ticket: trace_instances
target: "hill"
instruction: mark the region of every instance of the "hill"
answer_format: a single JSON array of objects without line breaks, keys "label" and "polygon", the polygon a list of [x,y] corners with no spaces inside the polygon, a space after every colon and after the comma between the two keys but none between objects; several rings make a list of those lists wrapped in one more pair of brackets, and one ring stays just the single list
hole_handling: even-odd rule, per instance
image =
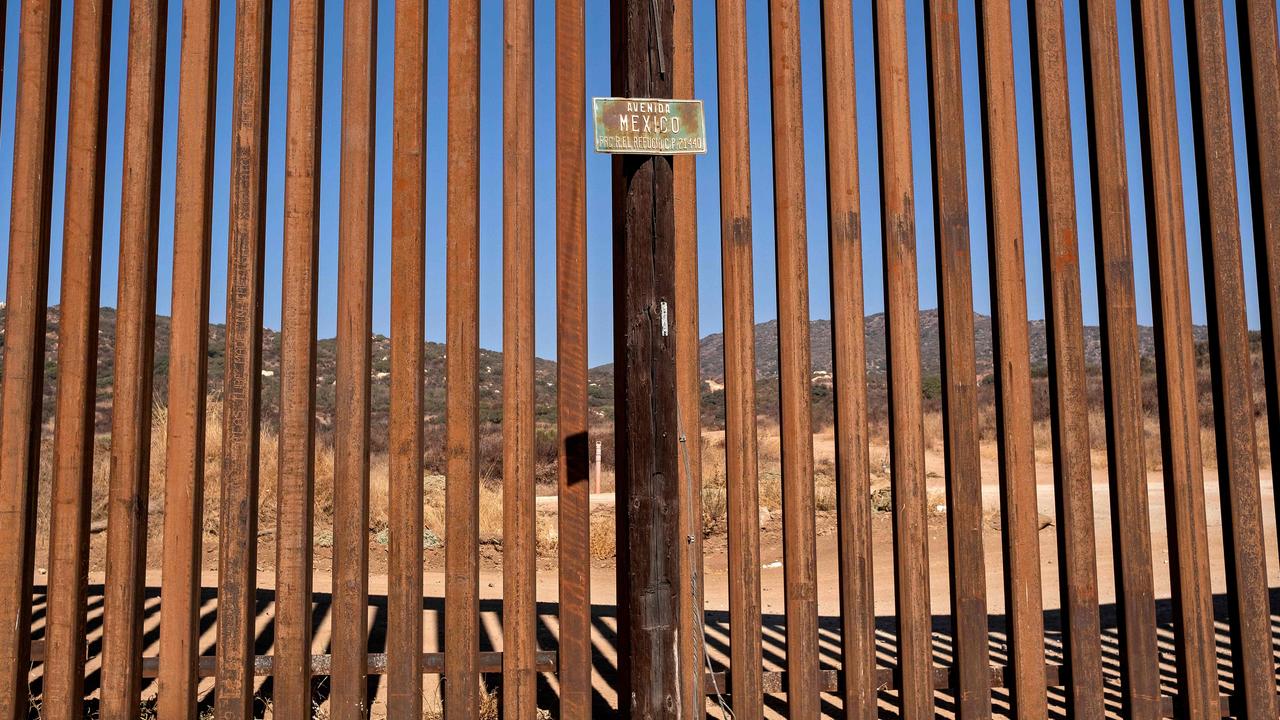
[{"label": "hill", "polygon": [[[390,387],[390,339],[376,334],[371,341],[372,438],[375,452],[385,443]],[[712,428],[723,423],[723,334],[716,333],[701,339],[700,366],[704,384],[703,422]],[[817,319],[811,323],[814,413],[818,426],[831,419],[830,374],[832,369],[831,322]],[[503,358],[499,351],[479,351],[479,390],[482,440],[500,432],[502,416],[501,393]],[[769,321],[755,326],[759,410],[764,417],[777,414],[777,321]],[[442,434],[445,402],[445,345],[428,341],[425,346],[425,426],[429,441]],[[100,311],[97,430],[109,432],[114,363],[116,311],[106,307]],[[317,423],[322,437],[331,431],[335,399],[336,341],[332,338],[317,341]],[[279,409],[280,333],[264,329],[262,345],[262,419],[270,427],[276,425]],[[868,381],[873,404],[882,399],[886,367],[884,314],[868,315],[865,324]],[[921,360],[927,395],[940,386],[940,354],[937,310],[924,310],[920,322]],[[538,358],[535,369],[539,424],[551,439],[555,420],[556,363]],[[611,424],[613,417],[613,367],[607,363],[588,372],[593,424]],[[57,380],[57,352],[60,314],[57,306],[48,309],[44,414],[46,422],[52,420]],[[154,402],[167,402],[170,318],[157,317],[154,380]],[[209,390],[214,396],[221,393],[225,355],[225,326],[209,325]],[[979,314],[975,316],[975,349],[980,380],[992,374],[992,318]],[[1042,319],[1029,323],[1032,367],[1040,376],[1047,365],[1047,325]],[[1086,362],[1096,371],[1101,362],[1100,330],[1092,325],[1085,328]],[[1151,327],[1140,327],[1141,356],[1154,358],[1154,335]],[[3,309],[0,305],[0,362],[4,351]],[[1194,328],[1196,341],[1203,344],[1207,335],[1205,327]]]}]

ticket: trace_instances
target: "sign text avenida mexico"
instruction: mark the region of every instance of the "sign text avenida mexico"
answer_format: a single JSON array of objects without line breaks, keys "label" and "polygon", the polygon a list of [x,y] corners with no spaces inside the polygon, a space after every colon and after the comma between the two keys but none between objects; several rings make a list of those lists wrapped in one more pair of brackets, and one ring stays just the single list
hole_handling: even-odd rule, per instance
[{"label": "sign text avenida mexico", "polygon": [[642,98],[594,98],[593,102],[595,133],[595,150],[602,153],[659,155],[680,154],[702,154],[706,152],[706,135],[702,102],[698,100],[685,100]]}]

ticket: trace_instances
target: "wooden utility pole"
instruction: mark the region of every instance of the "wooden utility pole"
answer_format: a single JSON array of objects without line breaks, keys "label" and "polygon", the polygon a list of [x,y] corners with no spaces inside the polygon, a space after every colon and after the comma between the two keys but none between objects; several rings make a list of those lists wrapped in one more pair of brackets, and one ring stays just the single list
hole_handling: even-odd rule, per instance
[{"label": "wooden utility pole", "polygon": [[[680,697],[682,673],[691,671],[677,652],[679,593],[679,554],[683,546],[679,530],[679,413],[677,409],[674,318],[683,309],[675,307],[673,166],[671,156],[619,155],[613,159],[616,399],[616,464],[618,497],[619,709],[623,717],[678,718],[689,699]],[[673,86],[673,0],[612,0],[613,95],[632,98],[671,98]]]}]

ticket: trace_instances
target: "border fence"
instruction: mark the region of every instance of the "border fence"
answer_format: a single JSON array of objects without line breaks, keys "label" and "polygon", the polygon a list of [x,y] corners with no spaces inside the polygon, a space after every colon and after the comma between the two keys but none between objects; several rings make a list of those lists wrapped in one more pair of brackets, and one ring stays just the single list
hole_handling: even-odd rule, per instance
[{"label": "border fence", "polygon": [[[984,549],[974,294],[959,14],[956,0],[923,0],[929,99],[927,114],[910,107],[906,5],[898,0],[873,2],[878,146],[858,148],[854,98],[854,0],[825,0],[819,7],[827,178],[826,198],[806,198],[799,0],[768,0],[768,57],[747,48],[747,0],[716,0],[729,604],[727,662],[704,659],[699,463],[681,465],[679,525],[694,545],[681,557],[680,657],[695,658],[680,680],[680,717],[722,710],[703,697],[720,694],[740,720],[773,713],[878,717],[888,703],[903,718],[933,717],[941,692],[959,718],[993,714],[993,693],[1019,718],[1278,717],[1273,607],[1255,417],[1266,415],[1272,468],[1280,461],[1280,51],[1275,0],[1237,0],[1231,39],[1222,1],[1185,0],[1186,73],[1176,72],[1171,0],[1131,0],[1138,128],[1127,128],[1118,5],[1110,0],[1079,0],[1079,42],[1070,42],[1063,0],[1027,0],[1034,142],[1019,137],[1013,25],[1009,0],[979,0],[975,12],[993,330],[1006,652],[994,663]],[[218,0],[183,1],[180,36],[170,36],[166,0],[130,1],[102,641],[88,643],[86,627],[112,3],[21,0],[2,395],[0,399],[0,719],[27,718],[37,665],[42,718],[84,717],[86,657],[101,656],[96,698],[102,718],[136,717],[144,686],[156,677],[157,711],[165,720],[197,717],[201,678],[214,678],[217,718],[250,717],[261,678],[271,676],[274,716],[311,718],[313,677],[328,677],[330,718],[364,717],[368,675],[386,675],[388,717],[423,717],[423,676],[444,676],[444,706],[452,718],[477,718],[481,675],[500,674],[504,718],[538,715],[539,676],[554,675],[559,718],[588,718],[594,710],[588,441],[585,0],[555,0],[558,616],[553,650],[537,630],[534,460],[534,129],[516,102],[503,106],[503,532],[502,651],[481,650],[478,512],[480,0],[448,0],[447,329],[447,528],[442,652],[423,652],[423,343],[425,254],[427,0],[395,0],[386,652],[369,653],[369,475],[377,16],[375,0],[290,0],[287,77],[270,79],[271,0],[236,0],[234,38],[218,38]],[[772,123],[785,573],[783,670],[768,670],[763,659],[748,63],[768,62]],[[215,656],[201,654],[208,320],[219,43],[234,42]],[[890,652],[873,601],[861,207],[879,202],[887,321],[896,642]],[[915,189],[932,184],[941,328],[951,648],[938,662],[931,609]],[[167,48],[177,48],[179,82],[160,626],[144,631],[160,192]],[[815,559],[807,211],[825,201],[831,273],[838,518],[838,577],[820,579]],[[281,243],[282,332],[274,640],[269,655],[258,649],[259,417],[266,243]],[[331,652],[312,654],[316,332],[318,303],[337,301],[335,454]],[[48,578],[34,585],[59,76],[64,9],[72,12]],[[1101,330],[1118,647],[1103,653],[1080,262],[1082,235],[1093,238]],[[1144,436],[1134,242],[1147,242],[1172,599],[1168,618],[1158,618]],[[1058,558],[1042,557],[1031,392],[1025,240],[1041,242],[1047,328]],[[1199,245],[1204,267],[1224,578],[1211,572],[1188,247]],[[675,207],[676,386],[683,407],[698,407],[697,216],[691,201]],[[318,294],[321,122],[341,122],[338,282],[334,297]],[[503,87],[508,98],[533,96],[534,0],[504,0]],[[280,237],[268,237],[264,219],[270,82],[287,83],[284,222]],[[693,98],[693,3],[655,0],[649,21],[673,26],[673,95]],[[1256,406],[1248,324],[1241,214],[1252,220],[1266,407]],[[321,116],[324,13],[342,12],[341,119]],[[839,583],[838,663],[819,657],[818,583]],[[1044,576],[1055,572],[1061,590],[1061,652],[1046,649]],[[1135,237],[1126,133],[1140,137],[1144,238]],[[1072,147],[1071,65],[1083,65],[1087,153]],[[1238,48],[1246,163],[1237,167],[1229,49]],[[931,174],[913,177],[912,117],[930,124]],[[1039,199],[1039,228],[1023,227],[1023,169],[1033,166]],[[670,158],[677,198],[696,195],[694,157]],[[1182,155],[1189,140],[1196,170],[1193,209],[1184,205]],[[696,412],[682,429],[692,458],[702,458]],[[880,187],[860,187],[859,162],[878,162]],[[1077,212],[1076,182],[1086,176],[1090,215]],[[1179,92],[1190,98],[1190,127],[1179,114]],[[1062,707],[1050,711],[1050,688],[1061,688]]]}]

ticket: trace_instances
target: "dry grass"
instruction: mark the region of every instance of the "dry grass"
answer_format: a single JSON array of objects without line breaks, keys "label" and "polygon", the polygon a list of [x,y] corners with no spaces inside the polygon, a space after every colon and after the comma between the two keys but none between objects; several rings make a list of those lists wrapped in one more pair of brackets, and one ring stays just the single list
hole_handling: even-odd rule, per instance
[{"label": "dry grass", "polygon": [[[708,431],[701,445],[703,525],[705,534],[723,532],[726,525],[725,448],[723,431]],[[150,454],[149,519],[149,566],[158,566],[165,500],[167,409],[158,405],[153,412]],[[206,446],[203,518],[207,538],[217,538],[223,426],[222,402],[215,396],[208,401],[206,420]],[[759,495],[761,507],[772,513],[782,506],[780,441],[779,426],[773,421],[762,418],[758,426]],[[321,548],[331,543],[335,465],[333,444],[321,438],[316,444],[314,460],[315,531]],[[269,535],[276,527],[279,437],[265,426],[260,436],[259,489],[259,531]],[[834,479],[834,432],[829,426],[815,433],[815,498],[818,511],[834,510],[836,499]],[[501,542],[503,509],[500,468],[487,472],[478,489],[481,540],[495,545]],[[111,462],[110,437],[102,434],[94,442],[91,523],[96,531],[105,526]],[[370,532],[376,536],[387,528],[390,503],[386,454],[372,456],[369,463]],[[428,474],[423,477],[425,530],[443,540],[447,516],[444,476]],[[869,469],[873,489],[888,485],[890,466],[887,425],[874,419],[869,425]],[[41,537],[46,537],[50,516],[50,485],[54,467],[52,427],[46,427],[42,443],[40,493],[37,506]],[[1144,461],[1148,472],[1162,468],[1160,421],[1153,401],[1144,411]],[[1106,420],[1100,404],[1091,399],[1088,422],[1093,467],[1106,468]],[[995,409],[992,403],[980,403],[977,420],[983,459],[994,460],[998,456]],[[1205,400],[1199,407],[1201,451],[1205,468],[1216,468],[1216,449],[1211,401]],[[597,512],[592,519],[591,553],[596,558],[612,557],[613,519]],[[537,549],[541,556],[553,556],[558,546],[554,514],[540,513],[537,522]],[[925,412],[923,428],[929,453],[943,453],[944,419],[939,411]],[[1053,463],[1052,424],[1043,416],[1033,426],[1037,462]],[[1255,429],[1260,467],[1270,466],[1270,447],[1264,400],[1259,403]],[[613,472],[606,467],[602,478],[605,491],[614,488]],[[556,486],[540,476],[539,492],[553,493]],[[593,430],[596,436],[606,437],[611,429],[607,425]],[[612,461],[612,447],[605,460]]]}]

